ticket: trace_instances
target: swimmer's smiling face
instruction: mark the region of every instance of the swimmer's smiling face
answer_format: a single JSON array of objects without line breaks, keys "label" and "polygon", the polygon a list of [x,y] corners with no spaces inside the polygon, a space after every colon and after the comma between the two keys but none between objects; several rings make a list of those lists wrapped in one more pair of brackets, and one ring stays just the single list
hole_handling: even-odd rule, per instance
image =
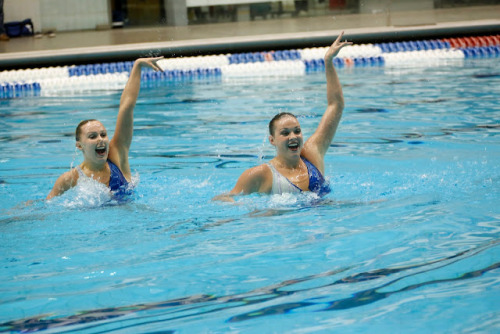
[{"label": "swimmer's smiling face", "polygon": [[276,121],[274,124],[274,130],[273,135],[269,136],[270,143],[276,147],[278,155],[282,154],[287,155],[298,155],[299,157],[303,146],[303,137],[301,129],[300,124],[296,118],[292,116],[284,116]]},{"label": "swimmer's smiling face", "polygon": [[109,140],[106,129],[102,123],[98,121],[91,121],[81,126],[80,131],[79,139],[75,145],[83,152],[85,158],[94,161],[106,161],[108,156],[109,148]]}]

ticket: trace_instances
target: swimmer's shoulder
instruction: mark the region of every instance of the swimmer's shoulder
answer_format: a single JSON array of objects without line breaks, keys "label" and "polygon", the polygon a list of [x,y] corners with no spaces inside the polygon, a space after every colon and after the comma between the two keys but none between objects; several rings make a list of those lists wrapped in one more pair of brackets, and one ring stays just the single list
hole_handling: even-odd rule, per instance
[{"label": "swimmer's shoulder", "polygon": [[267,164],[262,164],[251,168],[242,173],[232,193],[243,193],[247,194],[256,192],[263,193],[270,193],[272,188],[272,172],[270,168]]},{"label": "swimmer's shoulder", "polygon": [[63,193],[76,185],[79,177],[79,174],[76,168],[72,168],[71,170],[66,172],[59,176],[55,183],[53,188],[49,194],[46,199],[50,199]]},{"label": "swimmer's shoulder", "polygon": [[72,187],[76,185],[79,177],[79,174],[77,168],[72,168],[72,169],[64,173],[60,176],[56,182],[59,181],[64,184],[70,185]]}]

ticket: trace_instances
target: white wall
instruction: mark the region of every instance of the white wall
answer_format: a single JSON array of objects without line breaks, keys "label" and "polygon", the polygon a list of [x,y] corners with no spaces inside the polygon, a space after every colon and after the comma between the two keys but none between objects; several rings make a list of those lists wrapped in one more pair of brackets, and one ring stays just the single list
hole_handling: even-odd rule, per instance
[{"label": "white wall", "polygon": [[34,27],[35,31],[40,30],[41,26],[41,18],[40,13],[39,0],[4,0],[4,23],[15,21],[22,21],[29,18],[32,20]]},{"label": "white wall", "polygon": [[4,11],[5,15],[4,22],[19,21],[29,18],[33,21],[35,31],[41,31],[54,30],[61,31],[84,30],[94,30],[98,26],[106,26],[111,25],[109,0],[4,0]]},{"label": "white wall", "polygon": [[[434,0],[360,0],[360,13],[367,14],[378,14],[385,13],[387,16],[387,25],[392,26],[410,26],[435,24]],[[420,11],[419,15],[415,15],[414,13]]]},{"label": "white wall", "polygon": [[379,13],[389,11],[393,12],[402,11],[429,10],[434,10],[434,0],[360,0],[360,13]]},{"label": "white wall", "polygon": [[39,0],[42,23],[42,30],[55,29],[58,31],[79,30],[85,30],[94,29],[99,25],[111,25],[109,13],[108,0]]}]

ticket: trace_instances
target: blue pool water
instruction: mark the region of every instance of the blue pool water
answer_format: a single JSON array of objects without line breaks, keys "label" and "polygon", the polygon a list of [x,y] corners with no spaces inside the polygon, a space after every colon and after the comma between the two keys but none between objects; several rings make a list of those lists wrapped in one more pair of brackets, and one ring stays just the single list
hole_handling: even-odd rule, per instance
[{"label": "blue pool water", "polygon": [[475,59],[438,67],[344,67],[339,70],[347,107],[333,144],[326,157],[326,169],[333,191],[320,201],[311,194],[239,197],[237,205],[214,202],[210,198],[231,188],[242,171],[271,158],[274,152],[266,137],[267,121],[280,110],[298,114],[306,138],[313,132],[325,108],[324,73],[262,79],[240,78],[228,80],[214,78],[161,81],[143,87],[135,112],[135,131],[130,160],[138,182],[132,202],[114,204],[100,188],[92,185],[76,188],[48,203],[38,201],[26,206],[23,202],[45,198],[58,175],[82,161],[74,146],[73,129],[82,118],[99,118],[112,132],[120,95],[119,91],[74,92],[0,100],[0,256],[0,332],[36,331],[98,333],[106,332],[127,333],[215,333],[406,332],[492,333],[500,331],[500,207],[500,106],[500,66],[497,59]]}]

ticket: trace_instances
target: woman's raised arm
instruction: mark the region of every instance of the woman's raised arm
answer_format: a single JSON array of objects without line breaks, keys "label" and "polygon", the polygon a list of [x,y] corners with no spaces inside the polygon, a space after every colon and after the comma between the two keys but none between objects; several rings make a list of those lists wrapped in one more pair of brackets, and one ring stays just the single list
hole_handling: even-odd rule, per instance
[{"label": "woman's raised arm", "polygon": [[345,45],[352,45],[352,42],[342,41],[343,31],[333,43],[327,51],[324,57],[327,88],[327,108],[315,132],[307,141],[304,148],[306,150],[305,154],[311,156],[311,159],[316,161],[318,168],[323,171],[323,159],[332,141],[341,118],[344,106],[344,102],[342,88],[335,69],[333,65],[333,59]]},{"label": "woman's raised arm", "polygon": [[149,67],[157,71],[163,71],[156,63],[164,57],[157,57],[155,58],[140,58],[135,61],[130,74],[129,78],[121,96],[119,110],[117,118],[115,132],[112,139],[111,144],[118,152],[121,156],[126,153],[127,155],[131,144],[133,133],[133,112],[138,96],[140,90],[141,72],[142,67]]}]

